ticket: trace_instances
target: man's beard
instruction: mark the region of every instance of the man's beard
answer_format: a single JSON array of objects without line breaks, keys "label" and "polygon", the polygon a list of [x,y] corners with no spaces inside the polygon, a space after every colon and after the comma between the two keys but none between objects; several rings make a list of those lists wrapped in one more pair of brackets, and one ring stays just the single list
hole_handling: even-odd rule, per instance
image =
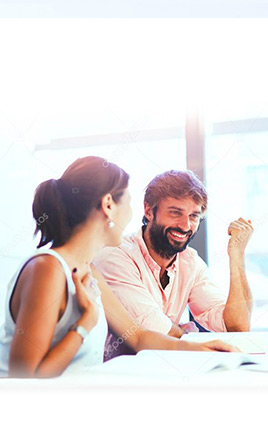
[{"label": "man's beard", "polygon": [[[149,230],[149,235],[151,244],[153,249],[161,258],[166,259],[170,259],[174,257],[177,253],[185,250],[190,242],[194,237],[197,232],[193,233],[192,231],[185,232],[178,227],[174,228],[172,227],[166,228],[162,225],[156,223],[155,218]],[[181,242],[173,240],[173,243],[169,242],[167,234],[171,231],[185,235],[189,235],[187,240],[185,242]]]}]

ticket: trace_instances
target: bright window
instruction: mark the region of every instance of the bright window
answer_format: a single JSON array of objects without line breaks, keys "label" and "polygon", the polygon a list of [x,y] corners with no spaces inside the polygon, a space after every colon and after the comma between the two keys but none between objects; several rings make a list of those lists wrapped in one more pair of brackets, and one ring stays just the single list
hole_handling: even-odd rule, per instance
[{"label": "bright window", "polygon": [[[174,169],[186,169],[186,150],[185,139],[180,138],[156,141],[133,143],[121,143],[116,145],[100,146],[80,149],[54,150],[46,150],[30,153],[27,148],[23,148],[19,145],[12,148],[2,159],[0,183],[2,190],[9,193],[2,195],[2,206],[6,213],[0,218],[1,259],[3,260],[0,275],[0,286],[1,297],[5,297],[6,286],[20,261],[31,253],[36,245],[33,239],[34,224],[31,213],[31,207],[35,188],[41,182],[50,178],[58,178],[70,163],[79,157],[90,155],[98,155],[121,166],[130,174],[130,191],[132,198],[133,218],[125,231],[130,232],[137,231],[141,225],[143,213],[143,199],[145,187],[152,178],[165,170]],[[0,301],[0,322],[3,317],[3,307],[4,299]]]},{"label": "bright window", "polygon": [[[262,327],[267,327],[268,305],[268,249],[266,236],[268,229],[268,131],[210,136],[206,137],[206,173],[209,198],[208,222],[208,244],[209,264],[211,272],[227,293],[229,284],[229,272],[227,250],[228,238],[227,229],[230,222],[241,217],[252,220],[255,230],[246,250],[246,261],[247,275],[254,299],[254,307],[252,319],[252,328],[256,330]],[[257,120],[252,120],[256,126]]]}]

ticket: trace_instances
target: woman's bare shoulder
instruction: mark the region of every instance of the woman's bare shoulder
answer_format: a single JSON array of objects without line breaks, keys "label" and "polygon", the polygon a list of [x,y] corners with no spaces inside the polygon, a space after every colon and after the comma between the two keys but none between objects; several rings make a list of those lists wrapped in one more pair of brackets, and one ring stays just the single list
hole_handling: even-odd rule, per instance
[{"label": "woman's bare shoulder", "polygon": [[29,309],[47,307],[51,303],[59,303],[58,297],[62,297],[65,292],[66,277],[63,268],[58,260],[54,256],[42,254],[29,259],[20,273],[12,295],[11,308],[13,317],[16,321],[19,310],[23,305],[23,308],[27,308],[27,312],[29,313]]},{"label": "woman's bare shoulder", "polygon": [[29,259],[25,265],[22,272],[26,276],[37,276],[35,275],[42,276],[47,276],[48,274],[49,279],[56,278],[65,277],[65,273],[62,265],[58,259],[54,256],[46,254],[41,254]]},{"label": "woman's bare shoulder", "polygon": [[29,259],[25,265],[19,277],[17,285],[20,290],[24,289],[25,291],[34,290],[38,290],[40,295],[44,292],[49,290],[54,296],[54,292],[57,293],[63,288],[66,282],[66,276],[63,268],[60,262],[56,257],[46,254],[42,254]]}]

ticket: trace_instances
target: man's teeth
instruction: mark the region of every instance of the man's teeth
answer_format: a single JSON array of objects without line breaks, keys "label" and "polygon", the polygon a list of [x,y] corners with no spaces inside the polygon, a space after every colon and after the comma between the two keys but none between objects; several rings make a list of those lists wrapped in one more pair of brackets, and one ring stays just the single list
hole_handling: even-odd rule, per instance
[{"label": "man's teeth", "polygon": [[173,231],[171,231],[171,234],[176,237],[180,238],[184,238],[185,236],[186,235],[182,235]]}]

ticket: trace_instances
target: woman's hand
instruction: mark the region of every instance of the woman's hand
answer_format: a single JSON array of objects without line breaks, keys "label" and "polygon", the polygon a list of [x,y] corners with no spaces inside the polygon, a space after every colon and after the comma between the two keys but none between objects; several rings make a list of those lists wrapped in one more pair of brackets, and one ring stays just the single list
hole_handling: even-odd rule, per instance
[{"label": "woman's hand", "polygon": [[99,315],[99,306],[96,302],[96,292],[92,286],[91,287],[92,281],[92,274],[89,270],[83,277],[79,277],[77,269],[74,269],[72,273],[72,278],[75,285],[76,291],[76,296],[77,302],[79,307],[83,313],[90,317],[91,327],[95,326],[97,324]]},{"label": "woman's hand", "polygon": [[223,342],[220,340],[215,340],[204,343],[190,343],[188,344],[194,345],[192,350],[192,345],[190,349],[188,350],[201,351],[210,351],[231,352],[242,352],[236,347]]}]

